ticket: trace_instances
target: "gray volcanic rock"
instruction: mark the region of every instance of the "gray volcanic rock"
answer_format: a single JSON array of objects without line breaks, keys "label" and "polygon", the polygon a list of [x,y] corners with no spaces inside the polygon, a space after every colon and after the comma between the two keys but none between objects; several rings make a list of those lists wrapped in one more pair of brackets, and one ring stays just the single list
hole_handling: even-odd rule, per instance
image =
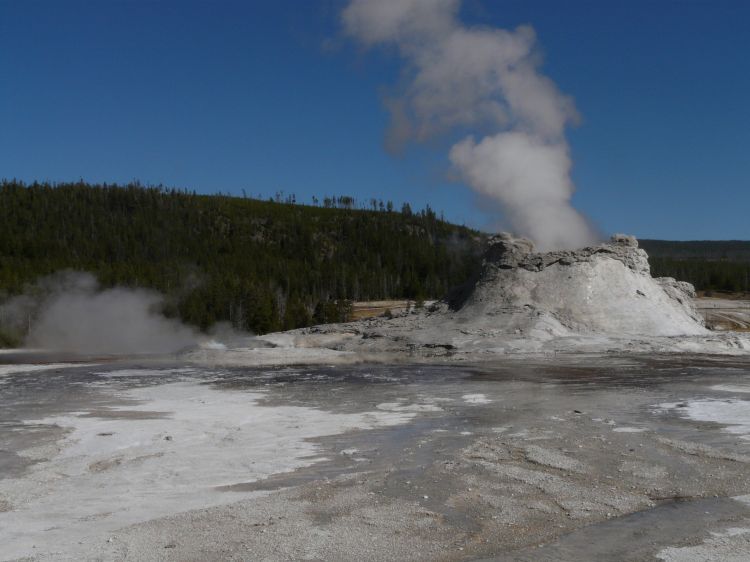
[{"label": "gray volcanic rock", "polygon": [[520,268],[530,271],[540,271],[552,265],[559,263],[563,265],[571,265],[575,263],[591,263],[595,257],[606,257],[620,261],[627,267],[640,274],[650,275],[650,269],[646,252],[638,247],[638,243],[635,237],[619,234],[612,236],[610,244],[606,244],[574,250],[562,250],[543,253],[534,253],[534,245],[532,241],[522,238],[516,238],[507,233],[502,233],[490,238],[483,264],[486,272],[487,268],[513,269]]},{"label": "gray volcanic rock", "polygon": [[693,335],[707,333],[692,303],[694,292],[692,285],[669,278],[655,279],[651,277],[647,254],[639,246],[634,236],[614,235],[610,243],[581,249],[536,253],[530,241],[502,234],[490,240],[480,277],[470,290],[464,290],[464,297],[452,300],[452,308],[464,319],[492,316],[497,327],[502,330],[505,316],[514,329],[519,329],[517,316],[522,313],[533,323],[543,316],[547,316],[569,330],[579,333],[643,336]]}]

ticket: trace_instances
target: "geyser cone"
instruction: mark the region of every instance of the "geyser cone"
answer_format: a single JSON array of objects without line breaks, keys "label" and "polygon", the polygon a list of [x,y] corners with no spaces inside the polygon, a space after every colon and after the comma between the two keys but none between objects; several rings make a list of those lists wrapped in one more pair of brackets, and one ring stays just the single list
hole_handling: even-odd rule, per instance
[{"label": "geyser cone", "polygon": [[692,303],[694,292],[692,285],[669,278],[651,278],[647,253],[639,247],[635,237],[620,235],[613,236],[610,243],[580,249],[537,253],[529,240],[502,234],[491,238],[485,258],[481,275],[473,286],[452,298],[451,305],[465,321],[491,318],[495,329],[533,330],[541,325],[552,335],[560,336],[566,332],[634,336],[664,336],[705,334],[706,330]]}]

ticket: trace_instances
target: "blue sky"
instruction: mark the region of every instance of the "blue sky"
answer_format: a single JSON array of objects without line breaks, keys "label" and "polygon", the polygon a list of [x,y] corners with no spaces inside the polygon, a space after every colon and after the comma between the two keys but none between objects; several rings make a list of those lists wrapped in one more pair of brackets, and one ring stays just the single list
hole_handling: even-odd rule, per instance
[{"label": "blue sky", "polygon": [[[365,52],[342,37],[338,19],[342,1],[158,2],[0,0],[0,177],[34,180],[140,181],[199,190],[268,195],[281,190],[307,202],[313,195],[344,194],[431,206],[454,221],[485,229],[496,220],[466,187],[448,180],[447,139],[409,148],[402,156],[388,155],[382,142],[389,117],[381,104],[382,89],[398,83],[399,61],[387,51]],[[750,1],[612,1],[464,0],[461,16],[467,22],[506,28],[528,23],[536,29],[545,57],[544,72],[574,99],[584,121],[569,133],[577,192],[573,201],[604,232],[628,232],[643,237],[674,239],[750,239],[750,31]]]}]

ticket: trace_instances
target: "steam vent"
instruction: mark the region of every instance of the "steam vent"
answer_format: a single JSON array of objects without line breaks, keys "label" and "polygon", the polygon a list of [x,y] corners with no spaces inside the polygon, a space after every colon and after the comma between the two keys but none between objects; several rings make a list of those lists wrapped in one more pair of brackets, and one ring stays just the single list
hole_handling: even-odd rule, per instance
[{"label": "steam vent", "polygon": [[535,253],[533,242],[503,233],[492,238],[485,256],[481,275],[475,283],[450,299],[451,308],[465,321],[478,318],[493,319],[494,328],[505,332],[526,330],[546,332],[547,336],[563,336],[572,332],[582,334],[596,333],[617,336],[656,336],[701,335],[707,332],[691,301],[695,293],[692,285],[669,278],[651,278],[647,254],[632,236],[614,235],[609,243],[582,249]]}]

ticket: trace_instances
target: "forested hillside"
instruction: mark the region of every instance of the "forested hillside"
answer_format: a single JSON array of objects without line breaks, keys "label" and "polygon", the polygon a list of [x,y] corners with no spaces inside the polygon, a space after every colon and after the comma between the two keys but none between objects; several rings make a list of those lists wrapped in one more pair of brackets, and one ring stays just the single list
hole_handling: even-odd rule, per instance
[{"label": "forested hillside", "polygon": [[723,241],[719,240],[698,241],[676,241],[643,239],[638,242],[651,256],[678,260],[695,259],[706,261],[725,261],[750,263],[750,241],[730,240]]},{"label": "forested hillside", "polygon": [[750,241],[668,241],[643,239],[638,242],[648,252],[653,276],[667,276],[691,282],[698,290],[707,291],[750,292]]},{"label": "forested hillside", "polygon": [[445,222],[429,209],[414,213],[406,206],[397,213],[390,203],[368,202],[369,210],[355,208],[356,202],[349,197],[323,198],[323,207],[216,195],[206,195],[134,185],[40,184],[25,185],[12,180],[0,182],[0,292],[6,295],[17,294],[37,278],[66,268],[95,273],[104,286],[124,285],[153,288],[167,295],[167,312],[204,329],[218,321],[229,321],[235,327],[260,333],[341,319],[346,313],[346,300],[371,300],[387,298],[434,299],[465,280],[478,268],[482,238],[478,232]]},{"label": "forested hillside", "polygon": [[[429,208],[415,213],[407,206],[396,212],[390,202],[370,200],[364,210],[350,197],[325,197],[311,205],[297,205],[292,196],[269,201],[220,195],[207,195],[135,185],[29,184],[4,180],[0,184],[0,299],[23,292],[35,279],[63,270],[92,271],[105,287],[118,285],[153,288],[166,295],[165,312],[204,329],[219,321],[229,321],[234,327],[259,333],[345,319],[349,300],[438,298],[470,277],[480,265],[483,234],[445,222]],[[700,290],[750,291],[750,242],[680,242],[641,240],[641,245],[649,252],[653,275],[689,280]]]}]

